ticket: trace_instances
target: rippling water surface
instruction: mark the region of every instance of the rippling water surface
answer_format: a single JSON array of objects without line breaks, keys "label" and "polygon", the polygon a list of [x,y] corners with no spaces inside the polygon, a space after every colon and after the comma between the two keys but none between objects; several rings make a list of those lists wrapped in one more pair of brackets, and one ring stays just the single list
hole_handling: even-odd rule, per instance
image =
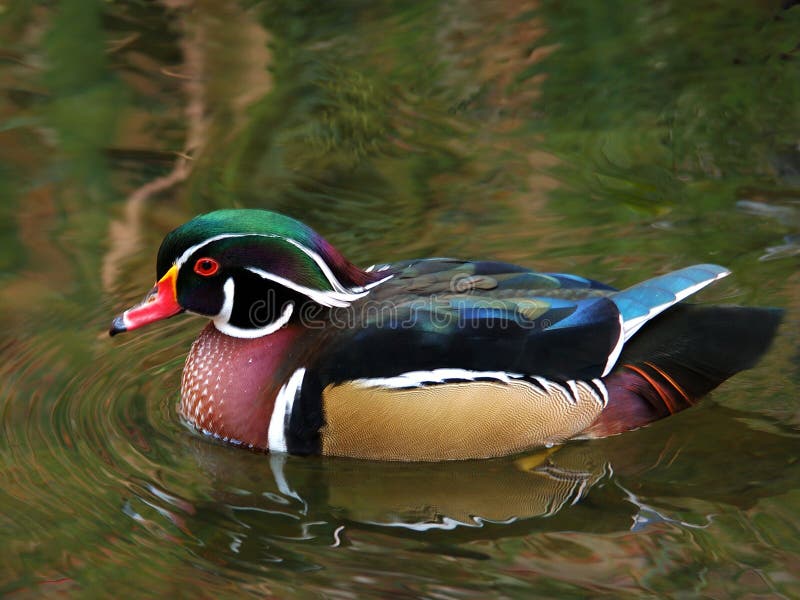
[{"label": "rippling water surface", "polygon": [[[414,2],[410,3],[223,2],[66,0],[59,3],[5,3],[0,22],[0,593],[11,598],[62,595],[237,597],[550,597],[620,596],[800,597],[800,354],[797,335],[800,306],[800,8],[791,2],[713,3]],[[727,382],[698,407],[634,433],[501,460],[447,464],[405,465],[260,455],[198,438],[175,413],[182,359],[203,323],[185,316],[111,341],[106,332],[111,317],[141,296],[152,282],[156,249],[165,232],[200,212],[233,205],[282,211],[311,224],[359,264],[440,255],[496,258],[548,270],[577,272],[621,286],[697,261],[731,266],[735,274],[702,294],[700,301],[785,307],[786,319],[772,350],[758,367]]]}]

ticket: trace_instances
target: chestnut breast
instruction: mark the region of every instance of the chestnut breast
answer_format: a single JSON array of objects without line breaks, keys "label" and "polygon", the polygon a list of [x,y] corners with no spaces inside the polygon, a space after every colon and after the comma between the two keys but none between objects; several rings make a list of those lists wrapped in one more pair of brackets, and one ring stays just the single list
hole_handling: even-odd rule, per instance
[{"label": "chestnut breast", "polygon": [[187,358],[182,375],[180,413],[190,423],[204,432],[229,441],[264,450],[268,449],[268,429],[278,391],[294,370],[301,366],[308,344],[301,343],[301,338],[309,336],[310,331],[299,326],[288,326],[261,338],[247,339],[232,337],[220,332],[210,323],[193,344]]}]

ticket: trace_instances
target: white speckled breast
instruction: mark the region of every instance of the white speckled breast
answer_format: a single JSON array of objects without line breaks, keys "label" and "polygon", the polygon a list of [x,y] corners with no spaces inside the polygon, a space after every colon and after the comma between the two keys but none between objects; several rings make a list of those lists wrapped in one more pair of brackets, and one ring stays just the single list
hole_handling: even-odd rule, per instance
[{"label": "white speckled breast", "polygon": [[209,431],[219,431],[226,396],[230,382],[230,375],[227,371],[226,367],[233,355],[233,347],[228,336],[208,335],[204,333],[193,344],[186,361],[182,376],[180,413],[196,427]]}]

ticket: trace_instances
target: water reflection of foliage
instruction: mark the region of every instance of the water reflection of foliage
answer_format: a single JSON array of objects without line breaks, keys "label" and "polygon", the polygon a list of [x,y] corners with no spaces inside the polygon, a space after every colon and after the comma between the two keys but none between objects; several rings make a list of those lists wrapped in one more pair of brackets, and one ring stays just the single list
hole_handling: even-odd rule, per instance
[{"label": "water reflection of foliage", "polygon": [[798,143],[800,116],[800,69],[796,32],[800,24],[800,10],[772,10],[762,4],[730,4],[713,11],[696,4],[650,3],[632,7],[624,3],[565,7],[562,3],[544,2],[541,14],[553,26],[543,40],[561,43],[556,62],[545,60],[522,77],[547,72],[541,107],[548,132],[546,146],[564,158],[563,178],[572,182],[571,189],[555,194],[562,208],[578,218],[577,210],[586,210],[582,200],[592,193],[598,201],[588,208],[600,218],[630,206],[654,215],[675,209],[688,228],[687,218],[711,210],[729,211],[743,187],[756,185],[766,190],[784,188],[784,194],[797,195],[787,183],[779,158]]}]

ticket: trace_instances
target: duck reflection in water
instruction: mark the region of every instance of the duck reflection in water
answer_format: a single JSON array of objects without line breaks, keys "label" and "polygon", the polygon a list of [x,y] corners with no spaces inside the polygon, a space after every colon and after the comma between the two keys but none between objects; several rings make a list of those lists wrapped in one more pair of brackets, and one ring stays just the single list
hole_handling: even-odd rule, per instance
[{"label": "duck reflection in water", "polygon": [[[588,442],[572,442],[556,448],[493,460],[414,464],[330,458],[309,459],[276,454],[265,460],[261,454],[231,451],[195,437],[191,449],[201,469],[207,471],[216,501],[222,500],[241,517],[254,511],[279,512],[291,518],[286,533],[313,525],[320,529],[315,533],[338,539],[339,528],[376,528],[402,535],[433,535],[442,529],[464,539],[504,537],[544,529],[553,531],[574,530],[602,532],[639,529],[660,521],[691,527],[704,527],[711,517],[700,510],[687,521],[669,515],[686,502],[704,507],[717,502],[742,507],[791,488],[800,475],[800,464],[780,450],[794,434],[779,424],[758,416],[758,429],[750,425],[755,415],[713,404],[627,435]],[[725,452],[708,454],[709,447],[728,448]],[[773,457],[767,462],[756,459],[759,455]],[[705,434],[698,440],[698,429]]]}]

